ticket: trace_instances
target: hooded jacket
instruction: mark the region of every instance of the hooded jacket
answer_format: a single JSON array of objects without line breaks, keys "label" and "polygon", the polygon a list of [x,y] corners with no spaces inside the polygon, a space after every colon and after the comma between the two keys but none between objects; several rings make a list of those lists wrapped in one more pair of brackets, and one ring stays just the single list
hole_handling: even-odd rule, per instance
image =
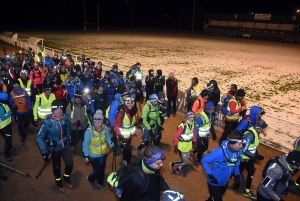
[{"label": "hooded jacket", "polygon": [[217,81],[213,80],[210,80],[209,85],[211,85],[212,84],[214,88],[212,92],[210,93],[209,97],[209,101],[212,101],[214,104],[216,108],[218,103],[220,100],[220,89],[218,87]]},{"label": "hooded jacket", "polygon": [[114,122],[116,118],[118,111],[119,106],[122,104],[124,104],[122,98],[121,99],[121,94],[117,93],[115,96],[115,100],[111,103],[110,108],[108,113],[108,117],[110,124],[110,125],[113,129],[114,123]]},{"label": "hooded jacket", "polygon": [[245,118],[242,119],[239,123],[239,124],[235,130],[237,130],[243,132],[247,130],[251,125],[255,125],[256,124],[257,116],[261,111],[262,110],[261,107],[257,106],[252,106],[250,110],[249,116]]},{"label": "hooded jacket", "polygon": [[[234,175],[240,175],[239,165],[242,154],[242,149],[238,152],[231,152],[227,146],[228,142],[227,140],[224,140],[221,145],[208,154],[204,157],[202,159],[202,164],[205,171],[207,175],[211,174],[217,179],[219,183],[217,184],[211,183],[208,177],[207,176],[207,181],[210,185],[215,186],[225,186],[229,179]],[[235,160],[235,163],[230,163],[223,154],[225,153],[228,159],[233,160],[231,161]],[[224,153],[223,152],[224,149]]]},{"label": "hooded jacket", "polygon": [[[283,155],[278,158],[278,161],[284,166],[284,170],[276,163],[270,164],[270,165],[267,171],[266,176],[264,179],[268,177],[271,181],[269,183],[265,185],[261,183],[259,185],[257,189],[257,190],[260,194],[262,196],[267,199],[273,200],[277,200],[279,201],[281,199],[280,196],[288,187],[288,180],[293,176],[293,172],[289,170],[287,163],[286,158],[287,155]],[[283,182],[280,182],[275,190],[273,189],[277,181],[280,180],[283,175],[284,171],[288,174],[288,178],[287,182],[281,183]]]},{"label": "hooded jacket", "polygon": [[[71,130],[76,130],[76,125],[75,127],[74,123],[79,120],[81,123],[81,124],[78,128],[78,130],[82,130],[87,128],[90,123],[88,118],[86,114],[86,106],[84,102],[82,100],[80,104],[78,104],[72,99],[73,104],[69,104],[66,108],[66,114],[68,114],[70,118],[71,128]],[[72,109],[71,107],[73,107],[73,111]],[[72,114],[73,112],[73,116]]]}]

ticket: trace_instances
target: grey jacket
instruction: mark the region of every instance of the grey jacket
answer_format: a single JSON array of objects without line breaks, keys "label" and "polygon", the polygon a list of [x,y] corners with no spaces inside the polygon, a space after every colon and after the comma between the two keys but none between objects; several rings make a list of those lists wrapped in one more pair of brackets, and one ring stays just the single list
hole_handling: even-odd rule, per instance
[{"label": "grey jacket", "polygon": [[[257,189],[258,192],[264,197],[268,199],[271,199],[275,201],[279,201],[281,199],[280,196],[288,187],[288,181],[291,177],[292,177],[293,173],[287,166],[286,157],[288,155],[283,155],[278,158],[278,160],[285,168],[285,170],[284,170],[276,163],[270,164],[269,168],[268,168],[266,176],[263,180],[259,185]],[[273,189],[276,183],[276,181],[280,180],[283,175],[284,171],[288,173],[288,179],[285,183],[279,183],[276,189]]]},{"label": "grey jacket", "polygon": [[68,114],[70,119],[71,129],[72,130],[76,130],[76,126],[74,124],[78,119],[81,123],[80,127],[78,127],[78,130],[82,130],[87,128],[90,123],[87,116],[86,115],[86,111],[85,102],[84,104],[83,100],[81,104],[76,104],[74,101],[74,99],[72,99],[73,104],[73,114],[72,116],[72,111],[71,107],[72,104],[68,104],[68,105],[66,108],[66,114]]}]

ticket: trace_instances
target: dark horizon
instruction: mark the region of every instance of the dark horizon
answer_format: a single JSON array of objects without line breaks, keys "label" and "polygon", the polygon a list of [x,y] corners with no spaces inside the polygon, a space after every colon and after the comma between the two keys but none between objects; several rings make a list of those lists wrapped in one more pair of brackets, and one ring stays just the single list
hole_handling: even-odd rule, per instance
[{"label": "dark horizon", "polygon": [[[138,0],[121,0],[101,1],[91,0],[85,2],[86,8],[86,21],[89,23],[97,23],[97,1],[99,4],[99,15],[100,27],[123,27],[163,28],[186,29],[191,26],[193,16],[194,0],[154,0],[150,1]],[[43,2],[34,0],[29,3],[25,1],[19,1],[14,0],[7,1],[5,6],[1,12],[1,17],[2,21],[0,30],[27,30],[54,29],[58,30],[67,29],[83,29],[84,23],[84,15],[83,0],[54,0],[50,1],[44,0]],[[296,14],[296,10],[300,8],[300,2],[298,5],[293,1],[289,0],[282,3],[273,2],[269,3],[258,1],[244,2],[240,1],[224,2],[226,1],[206,2],[196,0],[195,9],[195,25],[197,30],[197,25],[201,24],[203,20],[203,16],[208,13],[233,14],[243,14],[260,13],[280,15],[292,15]],[[90,29],[96,29],[97,25],[95,25]]]}]

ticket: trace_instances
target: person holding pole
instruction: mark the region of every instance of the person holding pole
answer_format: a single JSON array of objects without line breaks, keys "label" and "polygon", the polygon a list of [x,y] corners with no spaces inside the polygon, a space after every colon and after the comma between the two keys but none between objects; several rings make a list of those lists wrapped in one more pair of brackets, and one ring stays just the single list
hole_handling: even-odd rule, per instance
[{"label": "person holding pole", "polygon": [[[54,100],[51,105],[51,109],[52,113],[46,116],[38,133],[36,139],[37,143],[45,161],[52,160],[53,170],[55,178],[58,191],[64,193],[65,191],[61,178],[61,156],[63,157],[66,165],[65,172],[63,177],[66,184],[69,189],[74,189],[70,179],[70,175],[72,171],[73,167],[72,152],[69,145],[70,133],[70,120],[68,115],[63,113],[63,103],[59,100]],[[48,147],[44,146],[46,141],[47,146]]]},{"label": "person holding pole", "polygon": [[104,183],[104,179],[106,162],[106,157],[108,153],[108,148],[109,146],[112,150],[114,146],[114,142],[111,141],[110,134],[108,127],[103,123],[104,119],[103,114],[101,110],[97,110],[93,117],[93,124],[88,127],[84,134],[84,140],[82,146],[82,151],[85,157],[86,163],[91,163],[93,168],[93,172],[87,177],[90,189],[96,188],[94,183],[96,179],[97,181],[96,185],[102,190],[106,190],[107,188]]}]

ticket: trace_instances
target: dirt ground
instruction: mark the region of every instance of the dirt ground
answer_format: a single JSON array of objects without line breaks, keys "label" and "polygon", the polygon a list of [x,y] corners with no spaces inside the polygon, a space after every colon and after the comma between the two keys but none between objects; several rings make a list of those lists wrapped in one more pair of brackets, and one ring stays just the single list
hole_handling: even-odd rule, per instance
[{"label": "dirt ground", "polygon": [[[19,139],[17,131],[17,127],[13,120],[13,145],[17,148],[17,153],[12,162],[6,162],[3,156],[3,138],[0,144],[0,162],[29,174],[33,177],[29,178],[2,168],[2,172],[8,177],[8,181],[1,181],[0,196],[0,201],[17,201],[24,200],[28,201],[35,200],[60,200],[58,201],[67,200],[110,200],[108,201],[118,200],[112,187],[105,191],[90,189],[87,182],[86,176],[92,172],[92,167],[86,164],[81,152],[81,146],[77,145],[74,163],[74,168],[71,177],[74,186],[74,190],[67,190],[64,194],[57,192],[51,164],[49,164],[39,179],[34,178],[44,163],[41,155],[35,140],[38,129],[30,125],[28,134],[27,145],[23,146]],[[179,160],[179,156],[173,152],[172,140],[177,126],[184,117],[178,115],[175,117],[171,117],[166,121],[160,146],[164,152],[166,156],[163,167],[161,171],[166,181],[172,189],[176,189],[182,192],[185,196],[187,201],[197,200],[205,200],[209,195],[205,178],[205,173],[194,167],[191,162],[183,169],[187,174],[186,178],[175,175],[172,175],[169,170],[169,164],[170,162]],[[277,155],[282,155],[283,153],[260,144],[258,151],[266,158],[261,162],[259,162],[255,165],[256,169],[252,185],[252,191],[255,192],[258,185],[261,180],[261,173],[264,166],[270,157]],[[223,200],[238,201],[250,200],[242,195],[245,184],[243,179],[239,191],[232,190],[232,181],[229,182],[229,190],[224,194]],[[135,148],[141,141],[141,131],[138,129],[137,136],[132,140],[133,150],[133,161],[137,161]],[[106,176],[112,171],[112,160],[113,156],[111,152],[107,157]],[[287,201],[295,201],[300,200],[300,197],[290,193],[282,198]],[[210,140],[209,150],[213,150],[217,145],[217,141]],[[117,168],[120,168],[121,156],[117,156]],[[15,48],[5,44],[9,53]],[[0,42],[0,49],[3,49],[4,43]],[[222,131],[218,130],[218,140]],[[63,172],[64,164],[62,161],[62,174]],[[293,177],[294,181],[299,174]]]}]

